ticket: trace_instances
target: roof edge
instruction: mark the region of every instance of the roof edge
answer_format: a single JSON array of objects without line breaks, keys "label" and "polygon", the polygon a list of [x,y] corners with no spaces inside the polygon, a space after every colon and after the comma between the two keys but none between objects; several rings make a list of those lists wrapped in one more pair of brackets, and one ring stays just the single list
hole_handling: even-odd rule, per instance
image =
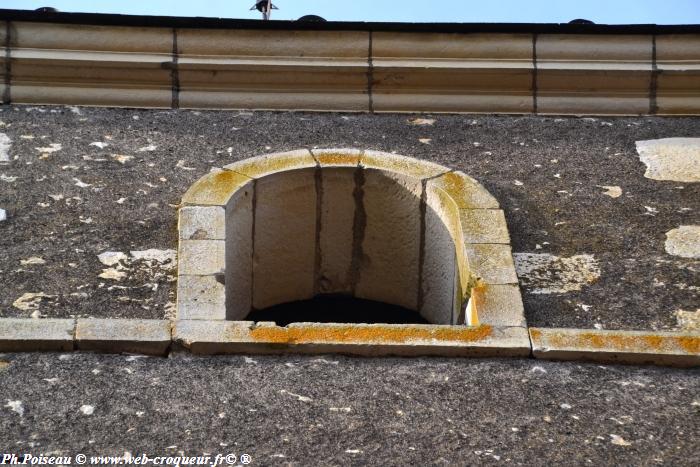
[{"label": "roof edge", "polygon": [[558,34],[700,34],[700,24],[676,25],[636,24],[618,25],[596,24],[544,23],[422,23],[378,22],[302,22],[286,20],[265,21],[245,19],[203,17],[182,17],[60,12],[39,12],[31,10],[0,9],[0,20],[9,21],[47,22],[54,23],[119,26],[221,29],[286,30],[363,31],[454,33],[523,33]]}]

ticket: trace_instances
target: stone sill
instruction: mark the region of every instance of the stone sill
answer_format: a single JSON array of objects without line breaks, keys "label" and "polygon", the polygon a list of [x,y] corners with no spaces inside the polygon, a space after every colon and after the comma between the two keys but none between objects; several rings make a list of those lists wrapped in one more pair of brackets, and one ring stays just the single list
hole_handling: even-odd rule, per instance
[{"label": "stone sill", "polygon": [[700,333],[629,331],[479,326],[475,327],[428,325],[339,324],[297,323],[282,328],[272,323],[258,323],[239,321],[188,321],[109,319],[28,319],[0,318],[0,352],[70,351],[75,350],[115,353],[131,353],[166,356],[172,350],[186,349],[196,354],[337,353],[369,357],[390,356],[503,357],[533,357],[537,359],[689,367],[700,367]]}]

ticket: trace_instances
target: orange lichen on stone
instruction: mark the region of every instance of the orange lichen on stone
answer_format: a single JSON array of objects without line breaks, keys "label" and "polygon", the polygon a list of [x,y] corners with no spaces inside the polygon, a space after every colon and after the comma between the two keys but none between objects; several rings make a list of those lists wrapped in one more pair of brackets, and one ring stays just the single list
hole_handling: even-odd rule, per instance
[{"label": "orange lichen on stone", "polygon": [[495,209],[499,208],[498,201],[483,188],[477,181],[463,173],[456,171],[452,171],[430,181],[446,191],[460,209],[488,208]]},{"label": "orange lichen on stone", "polygon": [[183,204],[200,205],[215,205],[224,206],[235,192],[247,183],[252,181],[249,177],[242,175],[238,173],[224,170],[219,170],[208,174],[201,178],[187,191],[183,197]]},{"label": "orange lichen on stone", "polygon": [[298,150],[284,153],[274,154],[247,159],[225,166],[224,168],[252,178],[258,178],[278,172],[307,168],[316,166],[316,162],[309,150]]},{"label": "orange lichen on stone", "polygon": [[651,352],[665,352],[677,350],[682,350],[687,353],[692,354],[700,353],[700,336],[676,336],[659,334],[600,332],[582,332],[542,331],[530,328],[530,333],[533,340],[538,340],[544,346],[551,348],[565,348],[584,349],[588,348],[597,350],[604,349],[622,351]]},{"label": "orange lichen on stone", "polygon": [[482,280],[477,280],[476,284],[471,290],[471,296],[474,301],[475,306],[478,314],[479,309],[484,308],[486,300],[485,296],[488,286]]},{"label": "orange lichen on stone", "polygon": [[686,352],[690,354],[700,354],[700,336],[684,336],[676,338],[679,346]]},{"label": "orange lichen on stone", "polygon": [[249,335],[253,340],[264,343],[287,344],[332,343],[384,344],[411,343],[435,340],[445,342],[476,342],[481,341],[491,336],[493,331],[490,326],[466,327],[462,328],[454,327],[413,327],[333,325],[316,326],[284,327],[277,327],[265,326],[252,328]]},{"label": "orange lichen on stone", "polygon": [[389,153],[374,151],[365,151],[361,157],[360,165],[370,168],[384,170],[420,179],[425,179],[435,177],[449,170],[443,166],[431,162],[410,158]]},{"label": "orange lichen on stone", "polygon": [[331,150],[323,151],[312,150],[313,153],[317,161],[323,166],[347,166],[354,167],[358,166],[360,159],[360,151],[335,151]]},{"label": "orange lichen on stone", "polygon": [[[428,207],[437,213],[449,232],[454,245],[459,278],[459,284],[464,292],[468,291],[469,287],[468,282],[470,277],[468,263],[465,252],[463,247],[464,241],[462,226],[460,219],[459,209],[453,198],[444,190],[428,184],[429,196],[427,197],[428,201]],[[463,300],[467,296],[461,296]]]}]

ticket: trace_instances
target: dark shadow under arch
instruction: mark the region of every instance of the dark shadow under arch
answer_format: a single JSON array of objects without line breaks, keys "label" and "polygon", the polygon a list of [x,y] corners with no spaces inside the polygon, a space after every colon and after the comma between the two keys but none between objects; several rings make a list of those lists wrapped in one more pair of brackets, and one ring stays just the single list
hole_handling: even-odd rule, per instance
[{"label": "dark shadow under arch", "polygon": [[303,322],[338,323],[393,324],[429,324],[429,322],[416,311],[398,306],[376,301],[355,298],[351,296],[341,295],[318,295],[312,299],[281,304],[264,309],[252,311],[244,320],[257,321],[273,321],[280,326],[285,326],[291,323]]}]

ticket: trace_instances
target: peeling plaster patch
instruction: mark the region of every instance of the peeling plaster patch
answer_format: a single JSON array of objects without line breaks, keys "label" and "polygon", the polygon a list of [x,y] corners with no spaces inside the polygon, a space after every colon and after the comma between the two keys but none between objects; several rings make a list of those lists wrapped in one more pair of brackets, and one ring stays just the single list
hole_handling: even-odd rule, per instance
[{"label": "peeling plaster patch", "polygon": [[514,257],[517,274],[523,287],[531,294],[556,294],[572,292],[581,290],[583,286],[593,283],[600,277],[601,272],[598,264],[593,255],[585,254],[568,257],[559,257],[551,254],[521,253],[515,253]]},{"label": "peeling plaster patch", "polygon": [[[176,251],[171,249],[167,250],[152,249],[144,250],[131,251],[129,256],[122,252],[107,251],[97,255],[99,261],[104,265],[110,267],[103,270],[99,276],[100,278],[120,281],[134,272],[139,271],[147,273],[154,278],[158,278],[168,274],[176,268]],[[156,283],[150,285],[157,287]]]},{"label": "peeling plaster patch", "polygon": [[410,119],[408,122],[413,125],[422,126],[428,125],[432,126],[435,122],[437,120],[433,119],[421,118],[413,118],[415,119]]},{"label": "peeling plaster patch", "polygon": [[108,266],[112,266],[117,264],[122,261],[124,261],[128,258],[127,255],[121,252],[114,252],[108,251],[98,255],[98,258],[101,263]]},{"label": "peeling plaster patch", "polygon": [[692,331],[700,331],[700,307],[695,311],[689,311],[679,310],[674,313],[676,317],[679,328],[683,330]]},{"label": "peeling plaster patch", "polygon": [[24,311],[35,310],[39,308],[40,303],[43,298],[54,298],[56,295],[48,295],[42,292],[34,293],[29,292],[24,294],[13,302],[13,307]]},{"label": "peeling plaster patch", "polygon": [[86,188],[92,186],[92,185],[81,181],[81,180],[77,178],[73,178],[73,180],[75,183],[75,185],[81,188]]},{"label": "peeling plaster patch", "polygon": [[280,393],[283,394],[287,394],[296,398],[300,401],[305,402],[311,402],[312,400],[311,398],[304,396],[292,393],[285,390],[281,390]]},{"label": "peeling plaster patch", "polygon": [[108,268],[104,269],[102,273],[97,276],[104,279],[115,280],[119,281],[127,276],[127,274],[114,268]]},{"label": "peeling plaster patch", "polygon": [[118,154],[112,154],[111,157],[118,162],[122,164],[124,164],[129,161],[133,159],[133,156],[124,155]]},{"label": "peeling plaster patch", "polygon": [[348,413],[352,411],[351,407],[331,407],[328,409],[332,412],[343,412]]},{"label": "peeling plaster patch", "polygon": [[632,444],[631,443],[625,440],[625,439],[618,435],[614,434],[610,434],[612,444],[620,446],[629,446]]},{"label": "peeling plaster patch", "polygon": [[694,225],[688,225],[686,226],[681,226],[666,233],[665,249],[668,254],[685,258],[700,258],[700,226]]},{"label": "peeling plaster patch", "polygon": [[136,251],[131,251],[130,255],[136,260],[152,261],[164,265],[168,264],[174,265],[176,260],[176,251],[172,249],[165,250],[153,249],[146,250]]},{"label": "peeling plaster patch", "polygon": [[18,400],[11,400],[7,399],[7,404],[4,406],[8,408],[11,410],[16,413],[21,417],[24,415],[24,409],[22,401]]},{"label": "peeling plaster patch", "polygon": [[666,138],[655,140],[637,141],[636,146],[640,159],[647,167],[644,177],[652,179],[685,182],[700,182],[700,138]]},{"label": "peeling plaster patch", "polygon": [[48,147],[40,147],[34,148],[42,154],[42,156],[50,154],[54,152],[56,152],[62,149],[62,145],[58,143],[50,143]]},{"label": "peeling plaster patch", "polygon": [[20,260],[21,265],[38,265],[45,264],[46,262],[43,258],[39,257],[31,257],[25,260]]},{"label": "peeling plaster patch", "polygon": [[0,133],[0,163],[10,163],[9,150],[10,150],[12,141],[5,133]]},{"label": "peeling plaster patch", "polygon": [[597,187],[602,188],[606,190],[603,194],[608,196],[612,198],[617,198],[621,196],[622,195],[622,191],[621,187],[617,186],[606,186],[596,185]]}]

